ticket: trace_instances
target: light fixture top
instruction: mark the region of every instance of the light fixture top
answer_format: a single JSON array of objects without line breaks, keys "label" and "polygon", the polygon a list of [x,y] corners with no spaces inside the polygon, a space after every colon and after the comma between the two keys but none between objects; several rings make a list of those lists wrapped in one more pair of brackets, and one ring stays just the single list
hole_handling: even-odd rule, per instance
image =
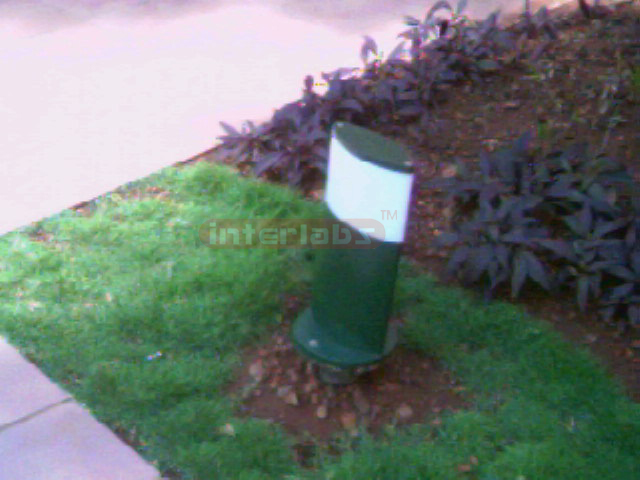
[{"label": "light fixture top", "polygon": [[350,153],[361,160],[366,161],[384,168],[402,173],[413,173],[413,166],[404,148],[396,142],[370,130],[357,126],[347,122],[336,122],[333,127],[333,134],[344,146]]}]

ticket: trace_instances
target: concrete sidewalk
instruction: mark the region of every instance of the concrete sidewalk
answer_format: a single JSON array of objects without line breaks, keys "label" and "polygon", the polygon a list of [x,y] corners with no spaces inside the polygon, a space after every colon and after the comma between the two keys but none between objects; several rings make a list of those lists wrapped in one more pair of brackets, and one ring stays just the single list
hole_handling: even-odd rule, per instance
[{"label": "concrete sidewalk", "polygon": [[157,480],[161,478],[157,470],[138,455],[132,448],[125,444],[106,427],[97,421],[66,392],[49,380],[32,364],[26,360],[8,343],[0,336],[0,480]]},{"label": "concrete sidewalk", "polygon": [[[388,53],[398,44],[397,33],[405,28],[401,20],[404,13],[423,17],[427,2],[419,0],[399,0],[392,7],[381,0],[368,5],[357,2],[300,3],[272,0],[241,6],[228,2],[216,9],[216,2],[184,15],[135,16],[106,16],[48,31],[32,31],[1,16],[10,9],[0,9],[0,182],[0,235],[107,192],[120,185],[196,155],[213,147],[222,131],[218,123],[222,120],[238,127],[244,119],[269,119],[274,108],[299,98],[305,76],[344,67],[361,67],[359,53],[363,34],[373,35],[381,50]],[[520,3],[507,0],[470,1],[469,14],[483,16],[501,6],[504,14],[520,10]],[[72,1],[29,2],[56,5],[55,11],[73,10]],[[564,0],[536,0],[550,5]],[[24,7],[22,16],[28,16],[31,7]]]}]

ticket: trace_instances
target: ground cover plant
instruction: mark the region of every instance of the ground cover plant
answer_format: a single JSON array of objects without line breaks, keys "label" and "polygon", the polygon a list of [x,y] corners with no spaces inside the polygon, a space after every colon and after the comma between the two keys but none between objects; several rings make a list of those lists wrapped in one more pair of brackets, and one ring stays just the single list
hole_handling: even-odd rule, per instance
[{"label": "ground cover plant", "polygon": [[529,478],[634,479],[640,472],[640,408],[623,394],[620,386],[589,353],[564,341],[549,326],[526,315],[520,308],[500,302],[487,303],[458,289],[440,286],[417,266],[405,263],[401,270],[395,311],[405,319],[403,346],[440,359],[474,400],[469,409],[449,414],[421,412],[426,422],[407,429],[391,426],[375,439],[363,430],[341,437],[339,457],[320,450],[306,469],[296,465],[291,448],[294,440],[275,423],[236,416],[236,404],[224,393],[238,366],[240,347],[255,343],[280,323],[285,294],[298,295],[308,289],[308,263],[298,250],[211,250],[198,241],[199,226],[213,218],[242,216],[292,218],[323,215],[323,208],[284,188],[239,178],[227,168],[203,163],[169,170],[95,202],[89,212],[68,211],[25,230],[0,237],[0,331],[34,361],[171,478],[198,479],[375,479]]},{"label": "ground cover plant", "polygon": [[444,233],[437,238],[444,245],[455,245],[448,262],[448,273],[460,275],[467,283],[484,281],[487,296],[506,281],[511,283],[511,297],[516,298],[529,279],[548,291],[569,286],[574,290],[579,308],[584,311],[593,300],[599,301],[602,316],[609,321],[621,309],[620,327],[640,327],[640,191],[640,187],[622,165],[608,158],[590,153],[585,144],[575,144],[563,151],[557,150],[544,156],[530,148],[531,135],[523,135],[512,147],[481,155],[478,172],[468,172],[462,165],[454,176],[431,184],[448,192],[454,207],[454,231]]},{"label": "ground cover plant", "polygon": [[[270,121],[257,126],[247,121],[240,130],[221,121],[225,131],[219,153],[225,154],[231,161],[261,176],[307,189],[316,183],[326,168],[326,157],[330,126],[337,120],[345,120],[364,126],[398,133],[408,129],[412,136],[422,139],[434,129],[434,109],[442,100],[446,90],[465,81],[482,82],[484,78],[510,66],[521,66],[523,59],[537,59],[552,40],[557,39],[557,34],[545,7],[508,31],[498,25],[498,11],[481,21],[474,21],[464,16],[467,0],[459,0],[454,8],[447,0],[434,2],[423,20],[412,17],[404,17],[409,29],[397,35],[405,39],[385,58],[381,58],[375,40],[367,35],[360,51],[364,69],[344,68],[321,75],[328,86],[327,94],[319,95],[314,90],[314,77],[305,77],[302,97],[277,110]],[[524,48],[526,38],[542,34],[550,39],[532,53]],[[441,18],[437,14],[442,11],[449,12],[449,18]]]}]

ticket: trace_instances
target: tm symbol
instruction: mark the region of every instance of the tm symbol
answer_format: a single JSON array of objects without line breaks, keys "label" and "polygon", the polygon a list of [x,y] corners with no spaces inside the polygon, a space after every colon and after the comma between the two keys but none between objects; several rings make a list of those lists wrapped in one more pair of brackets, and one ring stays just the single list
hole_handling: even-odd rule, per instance
[{"label": "tm symbol", "polygon": [[397,210],[392,211],[388,210],[381,210],[381,216],[383,221],[386,220],[397,220]]}]

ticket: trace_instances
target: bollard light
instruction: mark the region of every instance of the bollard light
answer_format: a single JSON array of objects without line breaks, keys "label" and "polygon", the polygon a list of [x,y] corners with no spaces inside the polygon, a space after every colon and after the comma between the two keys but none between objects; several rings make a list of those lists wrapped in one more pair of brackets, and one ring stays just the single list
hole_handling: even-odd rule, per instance
[{"label": "bollard light", "polygon": [[[405,235],[413,177],[413,169],[406,152],[399,144],[369,130],[344,122],[337,122],[332,129],[325,200],[331,213],[330,221],[362,238],[367,235],[373,245],[333,245],[316,251],[311,306],[295,322],[292,331],[293,342],[298,351],[320,365],[321,379],[331,383],[350,383],[358,372],[379,363],[394,347],[397,337],[389,322],[393,301],[400,250]],[[373,223],[381,228],[370,228]]]}]

